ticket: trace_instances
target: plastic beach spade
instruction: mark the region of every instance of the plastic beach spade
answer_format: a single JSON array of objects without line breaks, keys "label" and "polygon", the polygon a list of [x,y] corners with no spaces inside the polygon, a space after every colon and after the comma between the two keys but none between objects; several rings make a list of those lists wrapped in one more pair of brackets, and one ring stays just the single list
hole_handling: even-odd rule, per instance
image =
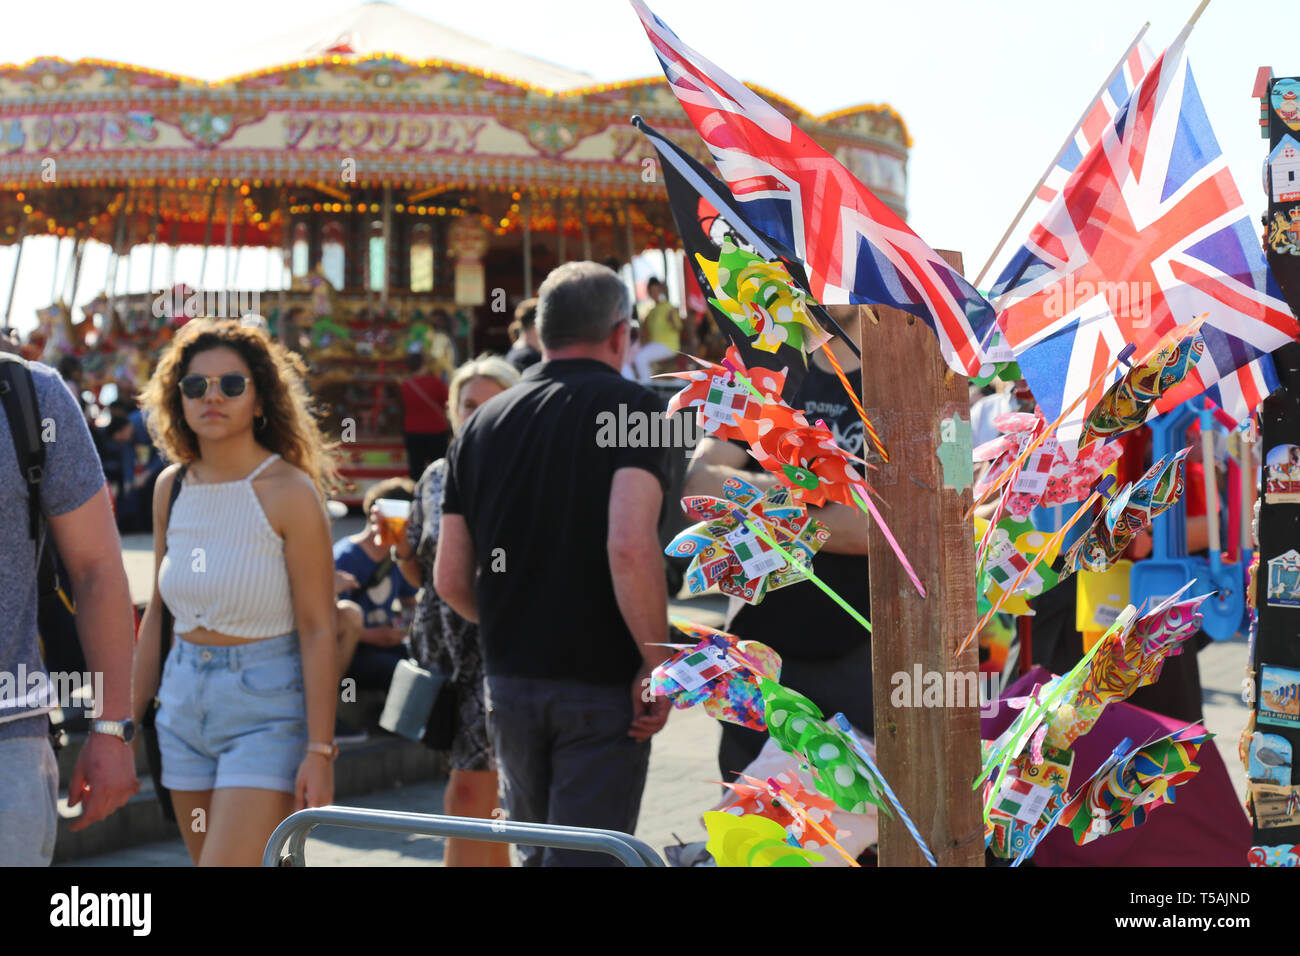
[{"label": "plastic beach spade", "polygon": [[[1139,607],[1144,600],[1149,609],[1176,592],[1194,578],[1207,583],[1210,579],[1210,568],[1207,559],[1187,557],[1185,503],[1181,500],[1155,521],[1151,528],[1153,551],[1148,559],[1135,562],[1131,571],[1130,602]],[[1157,461],[1181,449],[1181,441],[1176,449],[1175,443],[1199,412],[1197,400],[1193,400],[1147,423],[1152,433],[1152,460]],[[1202,604],[1203,611],[1212,601]]]},{"label": "plastic beach spade", "polygon": [[[1246,566],[1244,550],[1235,564],[1224,564],[1221,546],[1219,520],[1219,505],[1214,447],[1214,421],[1211,413],[1203,408],[1200,418],[1209,543],[1209,556],[1210,582],[1217,591],[1201,605],[1202,629],[1216,640],[1228,640],[1235,636],[1243,620],[1245,605],[1243,570]],[[1232,512],[1240,511],[1233,507]]]}]

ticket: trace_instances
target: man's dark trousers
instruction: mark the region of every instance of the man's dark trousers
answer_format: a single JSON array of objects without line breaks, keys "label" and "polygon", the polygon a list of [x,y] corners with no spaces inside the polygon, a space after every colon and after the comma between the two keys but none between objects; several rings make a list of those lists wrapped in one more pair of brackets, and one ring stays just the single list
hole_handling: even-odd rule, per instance
[{"label": "man's dark trousers", "polygon": [[[506,810],[513,821],[609,829],[631,834],[635,831],[649,763],[650,742],[637,743],[628,733],[633,717],[630,680],[627,685],[598,685],[573,681],[491,676],[487,678],[490,726],[505,794]],[[518,849],[523,866],[619,866],[617,859],[605,854],[521,845]]]}]

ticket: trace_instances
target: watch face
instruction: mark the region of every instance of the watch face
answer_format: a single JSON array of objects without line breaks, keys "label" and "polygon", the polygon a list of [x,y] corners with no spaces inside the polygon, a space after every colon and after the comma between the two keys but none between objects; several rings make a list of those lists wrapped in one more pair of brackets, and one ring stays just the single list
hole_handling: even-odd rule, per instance
[{"label": "watch face", "polygon": [[133,719],[128,718],[122,721],[122,738],[124,742],[131,743],[135,734],[135,725]]}]

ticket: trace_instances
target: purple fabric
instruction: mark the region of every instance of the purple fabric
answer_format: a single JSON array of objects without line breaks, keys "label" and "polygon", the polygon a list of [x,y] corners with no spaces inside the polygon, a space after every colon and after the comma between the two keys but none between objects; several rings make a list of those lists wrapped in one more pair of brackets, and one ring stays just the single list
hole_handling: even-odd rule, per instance
[{"label": "purple fabric", "polygon": [[[1031,861],[1040,866],[1246,866],[1252,831],[1217,748],[1207,739],[1198,752],[1199,774],[1176,790],[1176,802],[1155,809],[1142,826],[1108,835],[1082,847],[1075,844],[1071,830],[1058,825],[1039,845]],[[1093,773],[1126,735],[1138,745],[1166,736],[1186,725],[1178,721],[1120,702],[1107,706],[1092,731],[1076,741],[1069,793]],[[997,715],[980,721],[983,739],[995,739],[1020,712],[1006,706],[1006,699],[1028,695],[1035,683],[1045,684],[1053,675],[1039,666],[1014,683],[1004,694]]]}]

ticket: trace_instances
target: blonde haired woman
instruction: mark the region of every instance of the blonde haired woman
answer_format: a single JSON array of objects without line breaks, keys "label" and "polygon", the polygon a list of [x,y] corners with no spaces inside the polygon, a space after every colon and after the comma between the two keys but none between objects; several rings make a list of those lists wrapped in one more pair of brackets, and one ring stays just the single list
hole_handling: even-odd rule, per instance
[{"label": "blonde haired woman", "polygon": [[[450,755],[451,773],[444,797],[444,812],[450,815],[487,818],[497,809],[498,785],[496,766],[488,732],[484,695],[484,674],[476,624],[467,621],[441,601],[432,585],[442,505],[446,460],[441,458],[430,465],[418,482],[406,540],[392,550],[407,581],[421,588],[411,629],[412,652],[423,667],[435,667],[447,675],[456,697],[456,723]],[[453,431],[458,430],[479,406],[519,381],[519,372],[502,358],[489,355],[466,363],[457,370],[450,384],[448,410]],[[448,866],[509,866],[507,845],[448,838],[444,862]]]},{"label": "blonde haired woman", "polygon": [[[294,809],[332,803],[335,695],[337,688],[332,548],[323,494],[335,477],[327,447],[309,409],[301,361],[260,331],[232,321],[192,320],[171,341],[145,391],[144,403],[156,443],[174,463],[159,476],[154,497],[155,585],[136,649],[133,716],[140,720],[156,688],[161,706],[156,716],[164,786],[170,789],[181,833],[195,865],[258,865],[270,833]],[[164,602],[174,616],[174,639],[160,674],[159,647]],[[173,483],[182,486],[167,516]]]}]

